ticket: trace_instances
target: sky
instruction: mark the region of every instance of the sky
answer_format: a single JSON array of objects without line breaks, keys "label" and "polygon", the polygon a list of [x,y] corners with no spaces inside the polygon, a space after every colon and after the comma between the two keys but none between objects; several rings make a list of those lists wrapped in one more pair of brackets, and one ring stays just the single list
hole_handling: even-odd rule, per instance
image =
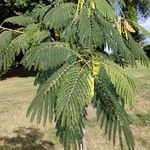
[{"label": "sky", "polygon": [[[150,32],[150,17],[145,20],[139,21],[139,24],[143,27]],[[146,38],[145,41],[146,43],[150,43],[150,38]]]},{"label": "sky", "polygon": [[150,31],[150,17],[147,19],[142,23],[141,22],[141,26],[142,26],[149,31]]}]

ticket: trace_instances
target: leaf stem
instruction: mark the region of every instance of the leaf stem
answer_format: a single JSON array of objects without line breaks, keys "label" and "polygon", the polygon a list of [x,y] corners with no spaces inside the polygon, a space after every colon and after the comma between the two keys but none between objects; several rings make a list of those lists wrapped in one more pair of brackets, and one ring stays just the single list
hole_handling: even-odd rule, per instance
[{"label": "leaf stem", "polygon": [[0,26],[0,29],[10,31],[18,33],[22,33],[24,32],[20,31],[8,28]]}]

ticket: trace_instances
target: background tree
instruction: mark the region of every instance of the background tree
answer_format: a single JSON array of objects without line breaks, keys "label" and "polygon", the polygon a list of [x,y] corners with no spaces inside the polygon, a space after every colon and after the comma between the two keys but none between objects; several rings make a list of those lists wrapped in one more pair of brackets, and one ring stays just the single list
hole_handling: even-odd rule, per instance
[{"label": "background tree", "polygon": [[34,8],[40,6],[41,4],[41,6],[45,4],[50,4],[50,1],[48,0],[31,0],[33,1],[27,0],[1,0],[0,3],[0,14],[2,14],[4,15],[1,15],[0,19],[0,23],[1,22],[7,18],[18,14],[18,15],[23,14],[27,12],[31,12]]},{"label": "background tree", "polygon": [[[2,72],[10,67],[16,57],[21,51],[24,55],[22,60],[22,64],[29,69],[33,68],[39,71],[34,83],[39,85],[37,93],[28,110],[27,116],[31,115],[31,121],[37,118],[38,123],[43,122],[44,126],[49,119],[50,122],[54,121],[56,125],[57,135],[66,150],[71,149],[82,149],[83,141],[86,116],[87,116],[86,107],[91,103],[96,110],[97,122],[101,128],[105,128],[105,133],[109,140],[113,139],[114,144],[118,135],[122,150],[124,138],[129,149],[134,149],[134,140],[129,126],[131,121],[124,108],[126,103],[132,108],[134,94],[138,87],[138,83],[122,69],[127,63],[134,67],[140,62],[148,67],[149,61],[144,52],[134,38],[134,34],[139,30],[148,37],[150,34],[137,24],[137,19],[131,17],[131,12],[127,7],[128,1],[119,0],[108,1],[110,0],[54,0],[47,3],[43,3],[39,5],[35,5],[31,10],[6,19],[1,25],[0,44],[0,69]],[[4,27],[7,23],[15,25],[13,28]],[[110,54],[105,48],[106,44],[111,49]],[[134,17],[135,10],[131,9]],[[135,9],[135,4],[133,8]]]},{"label": "background tree", "polygon": [[149,17],[150,15],[150,1],[148,0],[140,0],[142,1],[138,1],[139,5],[140,12],[141,12],[144,17]]},{"label": "background tree", "polygon": [[[15,29],[21,26],[7,22],[2,22],[6,19],[13,16],[18,16],[22,15],[26,16],[30,16],[31,12],[35,9],[37,8],[37,9],[49,4],[50,4],[50,1],[48,0],[32,0],[34,1],[26,0],[4,0],[0,1],[0,14],[3,14],[0,17],[0,22],[1,26],[5,26],[6,28]],[[22,59],[24,55],[22,51],[20,51],[14,58],[12,62],[10,67],[6,67],[5,72],[4,71],[0,72],[0,77],[2,77],[2,78],[8,75],[12,75],[17,73],[17,75],[23,75],[28,74],[32,75],[34,72],[33,70],[29,71],[28,71],[24,68],[20,62]],[[2,32],[4,28],[1,28],[0,26],[0,32]],[[28,18],[29,17],[26,17],[24,23]],[[31,23],[31,18],[29,18],[29,23],[30,21]]]}]

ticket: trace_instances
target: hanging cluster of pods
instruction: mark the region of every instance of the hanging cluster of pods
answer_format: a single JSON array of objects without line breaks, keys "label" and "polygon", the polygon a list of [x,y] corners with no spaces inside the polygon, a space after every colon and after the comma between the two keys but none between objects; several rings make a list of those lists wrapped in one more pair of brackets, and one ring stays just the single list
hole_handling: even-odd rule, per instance
[{"label": "hanging cluster of pods", "polygon": [[128,41],[128,32],[130,32],[134,33],[136,31],[132,28],[131,24],[130,26],[124,15],[122,11],[122,10],[119,0],[116,0],[115,7],[114,6],[116,15],[116,20],[114,21],[113,26],[115,28],[119,31],[120,35],[126,36],[125,37]]}]

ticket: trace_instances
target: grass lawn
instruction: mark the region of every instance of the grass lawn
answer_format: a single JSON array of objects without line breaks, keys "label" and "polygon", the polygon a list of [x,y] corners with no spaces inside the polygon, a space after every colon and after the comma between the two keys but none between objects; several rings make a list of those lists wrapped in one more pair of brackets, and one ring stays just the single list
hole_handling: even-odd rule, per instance
[{"label": "grass lawn", "polygon": [[[32,77],[23,78],[13,77],[14,78],[9,78],[0,82],[0,150],[51,150],[56,149],[54,150],[59,150],[63,149],[55,136],[55,131],[53,125],[49,124],[44,127],[41,125],[37,125],[36,122],[30,123],[29,118],[26,118],[26,111],[30,103],[36,92],[37,87],[34,87],[33,84],[34,78]],[[131,127],[133,131],[136,143],[135,150],[150,150],[150,89],[150,69],[139,66],[139,69],[135,69],[129,68],[125,70],[130,73],[143,83],[143,88],[139,92],[135,99],[135,104],[132,110],[128,112],[133,120]],[[91,106],[88,108],[89,118],[86,128],[86,136],[87,150],[119,150],[118,143],[114,148],[112,143],[108,141],[105,137],[103,132],[96,123],[94,112]]]}]

